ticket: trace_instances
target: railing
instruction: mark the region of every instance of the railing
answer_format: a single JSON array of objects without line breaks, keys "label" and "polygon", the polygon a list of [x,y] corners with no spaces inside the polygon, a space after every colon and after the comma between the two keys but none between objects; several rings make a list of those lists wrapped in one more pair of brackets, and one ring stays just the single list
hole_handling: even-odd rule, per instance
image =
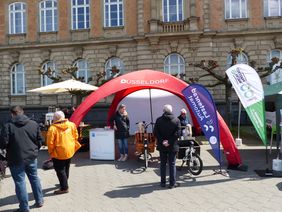
[{"label": "railing", "polygon": [[197,19],[193,20],[187,19],[182,21],[172,22],[164,22],[156,19],[152,19],[149,21],[150,27],[150,32],[153,33],[158,33],[162,32],[166,33],[185,32],[185,31],[194,30],[194,25],[197,25]]},{"label": "railing", "polygon": [[162,29],[162,32],[171,33],[176,32],[180,32],[188,30],[189,27],[187,22],[178,22],[168,23],[160,22],[160,25]]},{"label": "railing", "polygon": [[153,33],[174,33],[178,32],[197,31],[198,29],[198,24],[199,18],[196,17],[192,18],[192,17],[182,21],[172,22],[164,22],[157,19],[152,19],[149,21],[150,27],[150,32]]}]

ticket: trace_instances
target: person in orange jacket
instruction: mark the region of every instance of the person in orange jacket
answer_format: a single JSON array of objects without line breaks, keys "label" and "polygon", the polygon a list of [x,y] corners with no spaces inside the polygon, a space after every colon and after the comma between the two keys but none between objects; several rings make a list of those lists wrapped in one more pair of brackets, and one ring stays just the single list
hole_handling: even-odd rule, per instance
[{"label": "person in orange jacket", "polygon": [[47,141],[48,151],[52,159],[54,168],[56,172],[58,179],[60,183],[60,189],[54,191],[54,194],[61,194],[68,193],[69,189],[68,182],[71,159],[75,153],[81,146],[78,140],[78,132],[75,124],[65,119],[65,114],[61,111],[57,111],[54,113],[53,122],[49,128],[47,134]]}]

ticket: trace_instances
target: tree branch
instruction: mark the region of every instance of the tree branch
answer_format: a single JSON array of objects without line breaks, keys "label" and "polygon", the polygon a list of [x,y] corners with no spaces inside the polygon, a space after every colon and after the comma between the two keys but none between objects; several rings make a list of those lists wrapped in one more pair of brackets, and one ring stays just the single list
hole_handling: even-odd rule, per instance
[{"label": "tree branch", "polygon": [[219,85],[224,85],[224,83],[219,81],[213,84],[208,84],[204,86],[208,87],[215,87]]},{"label": "tree branch", "polygon": [[216,61],[212,60],[210,60],[208,61],[208,65],[205,64],[205,60],[203,60],[198,64],[191,64],[195,67],[201,68],[203,70],[209,73],[209,74],[206,75],[210,75],[212,76],[218,80],[222,82],[226,81],[225,80],[225,78],[224,78],[220,75],[215,73],[214,70],[215,68],[219,67],[219,66]]}]

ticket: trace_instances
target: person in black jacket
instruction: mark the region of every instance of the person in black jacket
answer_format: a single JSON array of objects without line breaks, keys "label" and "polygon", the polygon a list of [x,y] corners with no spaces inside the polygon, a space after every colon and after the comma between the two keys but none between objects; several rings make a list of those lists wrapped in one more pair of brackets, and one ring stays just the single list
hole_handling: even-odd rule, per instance
[{"label": "person in black jacket", "polygon": [[35,201],[35,207],[43,207],[43,196],[41,184],[37,172],[37,162],[38,152],[42,144],[43,138],[42,138],[40,129],[38,124],[34,121],[25,116],[22,107],[18,106],[13,106],[10,111],[12,118],[10,123],[5,124],[1,132],[0,143],[0,148],[8,150],[6,155],[11,174],[15,184],[15,189],[16,193],[19,203],[19,211],[29,211],[28,196],[27,189],[26,191],[25,174],[26,174],[30,182],[34,197]]},{"label": "person in black jacket", "polygon": [[177,142],[180,134],[180,120],[172,114],[172,106],[167,104],[168,105],[164,105],[163,111],[163,115],[157,119],[154,128],[153,132],[157,140],[157,149],[160,154],[160,161],[161,187],[166,187],[166,165],[168,160],[169,170],[169,188],[174,188],[180,185],[176,182],[176,164],[175,166],[176,158],[176,154],[179,150],[179,146]]},{"label": "person in black jacket", "polygon": [[115,131],[115,136],[118,142],[119,148],[120,158],[117,160],[120,161],[126,161],[128,158],[128,143],[129,131],[130,123],[127,112],[126,111],[126,106],[123,104],[121,104],[118,108],[118,109],[115,115],[112,120],[114,129]]},{"label": "person in black jacket", "polygon": [[181,108],[180,115],[178,117],[179,121],[180,119],[181,129],[181,136],[192,136],[192,127],[190,122],[187,116],[187,111],[183,108],[182,110]]}]

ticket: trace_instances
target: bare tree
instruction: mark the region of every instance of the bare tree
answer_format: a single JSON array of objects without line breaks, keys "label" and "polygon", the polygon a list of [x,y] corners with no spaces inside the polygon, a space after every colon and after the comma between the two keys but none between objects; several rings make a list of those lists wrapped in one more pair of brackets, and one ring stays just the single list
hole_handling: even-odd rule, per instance
[{"label": "bare tree", "polygon": [[[231,103],[232,85],[228,78],[227,74],[221,75],[222,71],[221,70],[218,74],[217,69],[219,66],[215,60],[210,60],[206,62],[205,60],[201,60],[199,63],[191,64],[193,67],[199,68],[203,70],[204,72],[205,73],[196,78],[191,78],[190,77],[188,81],[185,82],[189,83],[193,83],[195,82],[200,83],[201,79],[205,77],[212,76],[215,80],[216,81],[206,84],[203,85],[206,87],[215,87],[220,85],[224,85],[225,89],[225,103],[226,101],[225,110],[225,119],[229,126],[231,126]],[[260,78],[263,78],[267,76],[272,73],[279,68],[281,68],[281,66],[277,66],[273,69],[274,65],[278,63],[280,59],[276,58],[272,58],[271,62],[270,62],[268,67],[255,67],[256,64],[255,61],[252,61],[248,64],[252,67],[257,70],[258,75],[259,74]],[[237,64],[237,59],[238,55],[245,51],[241,48],[237,49],[234,49],[230,51],[231,58],[232,58],[230,67]]]},{"label": "bare tree", "polygon": [[[120,75],[120,70],[115,66],[113,66],[111,70],[111,77],[107,79],[105,79],[105,72],[101,71],[97,73],[96,74],[94,78],[95,86],[100,86],[106,82]],[[41,74],[48,77],[48,78],[52,80],[52,83],[55,83],[63,81],[63,77],[50,67],[49,66],[47,70],[45,70],[41,68],[39,70],[40,74]],[[85,78],[77,75],[78,67],[76,66],[70,66],[60,71],[64,75],[70,75],[72,79],[77,80],[83,82],[85,82]],[[93,91],[76,90],[74,91],[68,91],[71,95],[76,97],[76,104],[79,105],[82,101],[83,97],[87,96]],[[92,77],[87,78],[87,82],[93,81]]]},{"label": "bare tree", "polygon": [[[49,66],[47,70],[39,69],[40,74],[41,74],[48,77],[50,79],[51,79],[53,83],[55,83],[63,81],[63,77],[50,67]],[[64,75],[70,75],[72,79],[83,82],[85,82],[85,78],[83,77],[77,76],[77,74],[78,68],[75,66],[71,66],[61,70],[61,73]],[[71,95],[76,97],[76,104],[79,105],[82,101],[83,97],[84,97],[90,94],[93,91],[75,90],[72,90],[68,91]],[[92,78],[90,76],[87,80],[88,82],[92,81]]]}]

